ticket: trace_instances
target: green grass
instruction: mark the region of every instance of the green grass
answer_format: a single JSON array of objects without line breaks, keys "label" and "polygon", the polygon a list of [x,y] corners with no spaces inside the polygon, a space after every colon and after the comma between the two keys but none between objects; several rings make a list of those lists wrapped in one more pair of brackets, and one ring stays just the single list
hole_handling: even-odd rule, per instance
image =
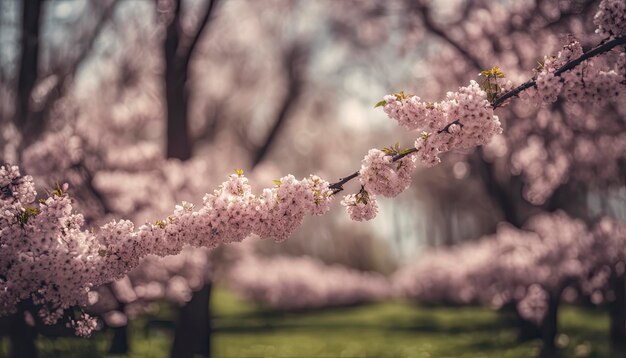
[{"label": "green grass", "polygon": [[[213,340],[215,357],[422,357],[461,357],[526,358],[536,356],[540,342],[517,343],[516,329],[505,322],[499,314],[488,309],[471,307],[457,308],[425,308],[401,302],[382,303],[374,305],[299,313],[277,313],[265,311],[222,290],[216,290],[213,297],[214,326],[216,331]],[[608,315],[601,310],[586,310],[575,307],[564,307],[560,319],[561,335],[560,342],[563,348],[563,357],[621,357],[608,351]],[[171,312],[165,309],[156,316],[164,325],[148,327],[148,317],[133,321],[131,326],[132,352],[128,358],[148,358],[168,357],[171,340]],[[42,357],[104,357],[109,337],[106,331],[87,340],[74,338],[49,339],[41,337],[38,342]],[[0,352],[6,352],[8,343],[4,340]]]}]

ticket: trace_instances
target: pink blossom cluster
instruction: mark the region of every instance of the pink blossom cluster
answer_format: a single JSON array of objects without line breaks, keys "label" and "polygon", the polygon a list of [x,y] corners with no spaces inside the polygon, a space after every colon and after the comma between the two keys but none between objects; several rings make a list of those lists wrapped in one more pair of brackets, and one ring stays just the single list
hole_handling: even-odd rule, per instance
[{"label": "pink blossom cluster", "polygon": [[602,115],[585,113],[584,105],[579,103],[563,103],[562,112],[555,112],[542,107],[535,118],[525,123],[513,123],[507,134],[507,142],[493,143],[486,149],[486,153],[503,153],[501,159],[509,159],[508,165],[511,174],[520,175],[525,182],[524,197],[533,204],[542,204],[561,185],[569,181],[574,181],[591,187],[604,188],[621,184],[622,170],[620,164],[626,156],[626,135],[622,128],[621,118],[613,114],[601,111]]},{"label": "pink blossom cluster", "polygon": [[623,82],[622,53],[612,67],[604,65],[603,60],[594,58],[584,61],[573,69],[558,75],[554,73],[565,64],[579,57],[584,53],[579,40],[573,40],[563,47],[556,57],[546,57],[536,77],[536,94],[532,89],[523,96],[532,98],[537,95],[540,100],[547,104],[555,102],[560,95],[570,101],[589,103],[601,106],[616,100],[624,93],[625,86]]},{"label": "pink blossom cluster", "polygon": [[491,241],[484,240],[472,245],[466,245],[456,248],[442,249],[431,249],[417,259],[415,263],[406,265],[393,275],[392,279],[394,291],[398,296],[414,299],[421,303],[432,304],[450,304],[455,305],[480,303],[480,290],[485,286],[470,285],[469,276],[482,265],[490,260],[493,249]]},{"label": "pink blossom cluster", "polygon": [[621,0],[602,0],[599,5],[599,9],[594,18],[594,23],[597,27],[596,32],[603,36],[620,36],[626,34],[626,3]]},{"label": "pink blossom cluster", "polygon": [[493,142],[485,152],[492,153],[499,151],[507,155],[509,169],[512,174],[521,176],[525,182],[524,197],[533,204],[542,204],[561,185],[569,181],[574,181],[591,187],[604,188],[621,184],[622,170],[620,164],[626,156],[626,135],[623,130],[620,117],[601,110],[602,115],[585,113],[584,105],[580,103],[563,103],[561,112],[554,112],[546,108],[540,109],[535,118],[526,123],[513,123],[507,135],[507,142],[500,143],[500,149]]},{"label": "pink blossom cluster", "polygon": [[571,163],[568,159],[568,153],[557,147],[553,147],[546,151],[546,144],[544,138],[534,135],[532,135],[525,139],[525,146],[518,149],[511,157],[510,165],[512,174],[521,174],[527,180],[527,184],[524,189],[524,196],[530,202],[536,204],[540,204],[560,185],[567,181]]},{"label": "pink blossom cluster", "polygon": [[38,312],[38,316],[41,318],[43,323],[47,325],[52,325],[56,323],[64,314],[65,313],[63,309],[59,308],[60,309],[52,310],[42,309]]},{"label": "pink blossom cluster", "polygon": [[291,174],[277,181],[277,188],[265,189],[254,205],[256,212],[251,215],[251,225],[255,226],[254,233],[264,238],[269,237],[279,241],[285,240],[301,224],[305,214],[322,215],[330,209],[330,202],[332,198],[332,192],[327,182],[318,177],[313,175],[301,181],[296,180]]},{"label": "pink blossom cluster", "polygon": [[547,302],[549,297],[545,290],[539,284],[531,284],[528,288],[525,296],[518,302],[516,307],[521,317],[538,325],[540,325],[548,310]]},{"label": "pink blossom cluster", "polygon": [[23,162],[27,164],[27,169],[29,173],[44,173],[50,177],[53,173],[57,173],[63,171],[80,162],[83,156],[82,142],[81,138],[73,134],[69,128],[60,131],[47,133],[43,138],[35,142],[24,151],[23,156]]},{"label": "pink blossom cluster", "polygon": [[322,214],[328,210],[332,197],[326,181],[314,176],[298,181],[292,176],[283,177],[274,188],[264,190],[261,196],[253,195],[249,184],[241,172],[230,176],[214,193],[205,195],[203,206],[196,212],[188,202],[178,206],[173,215],[152,224],[144,224],[136,230],[130,221],[113,221],[96,230],[86,231],[82,229],[84,222],[82,215],[74,213],[71,198],[60,188],[55,189],[50,197],[33,203],[36,195],[30,176],[21,176],[17,167],[0,167],[0,184],[2,188],[2,199],[0,203],[0,246],[2,250],[0,265],[3,273],[0,279],[0,314],[14,313],[18,302],[29,298],[42,307],[44,313],[88,303],[88,294],[91,288],[121,278],[138,264],[140,259],[150,254],[161,256],[178,254],[185,245],[213,247],[226,242],[240,241],[251,234],[283,240],[301,223],[306,214]]},{"label": "pink blossom cluster", "polygon": [[593,230],[589,230],[584,222],[571,218],[561,211],[551,214],[542,214],[532,217],[523,229],[517,229],[507,224],[499,227],[495,235],[484,238],[477,242],[446,249],[432,250],[413,265],[408,265],[395,274],[393,280],[395,292],[400,296],[409,297],[423,303],[438,303],[461,304],[486,303],[498,307],[514,302],[521,316],[531,321],[541,322],[547,310],[548,295],[560,295],[569,286],[576,284],[582,287],[588,287],[588,294],[602,295],[609,290],[605,274],[626,266],[626,225],[613,219],[605,218],[596,225]]},{"label": "pink blossom cluster", "polygon": [[108,326],[114,327],[127,324],[128,318],[150,310],[154,302],[164,300],[182,305],[192,299],[192,293],[200,289],[211,280],[212,270],[208,250],[196,248],[186,247],[177,255],[162,257],[150,255],[141,260],[139,265],[122,278],[109,284],[98,287],[90,292],[90,303],[86,310],[90,313],[102,317]]},{"label": "pink blossom cluster", "polygon": [[395,197],[408,188],[411,182],[411,176],[416,167],[416,159],[413,153],[406,155],[399,159],[394,161],[394,156],[403,154],[397,144],[396,147],[386,148],[384,150],[374,149],[370,149],[362,161],[358,177],[363,189],[358,193],[345,196],[341,203],[352,220],[359,221],[367,221],[373,219],[376,215],[378,211],[378,207],[376,199],[376,195],[381,195],[387,197]]},{"label": "pink blossom cluster", "polygon": [[[486,93],[477,82],[471,81],[468,87],[460,87],[457,92],[448,92],[445,100],[436,103],[424,102],[417,96],[386,95],[384,109],[390,118],[395,119],[401,125],[409,130],[419,130],[423,131],[416,141],[417,157],[422,164],[428,167],[432,167],[440,162],[439,154],[450,151],[471,148],[489,143],[492,137],[502,131],[499,119],[494,114],[494,110],[489,101]],[[511,86],[500,83],[498,88],[502,90]]]},{"label": "pink blossom cluster", "polygon": [[595,239],[594,245],[598,248],[591,254],[597,255],[596,260],[603,262],[607,262],[610,266],[614,266],[626,263],[626,222],[607,217],[603,217],[594,228],[593,232]]},{"label": "pink blossom cluster", "polygon": [[[543,106],[536,105],[543,102],[534,86],[518,94],[532,101],[511,101],[507,107],[498,106],[498,115],[505,124],[503,137],[482,148],[483,159],[492,164],[493,175],[504,178],[520,175],[524,183],[524,197],[534,204],[543,204],[563,182],[571,182],[596,189],[604,189],[622,184],[625,136],[623,119],[625,115],[624,83],[615,87],[615,76],[624,78],[624,61],[623,46],[617,46],[612,50],[597,56],[568,71],[561,73],[561,86],[555,77],[549,85],[552,70],[545,73],[544,84],[548,98],[555,95],[549,93],[551,88],[560,86],[559,101]],[[432,56],[427,66],[433,77],[420,86],[425,92],[423,96],[440,96],[443,90],[472,79],[476,70],[494,62],[506,71],[507,78],[518,84],[528,81],[528,70],[538,66],[537,59],[544,59],[545,53],[557,56],[563,44],[570,44],[560,56],[564,58],[575,37],[585,49],[604,44],[612,39],[600,40],[594,32],[597,27],[591,20],[598,10],[594,5],[580,9],[575,2],[557,2],[517,1],[508,3],[483,1],[467,8],[462,21],[451,28],[442,28],[452,42]],[[607,23],[623,18],[624,12],[619,10],[610,16],[602,15]],[[623,7],[623,1],[601,1],[601,9],[611,2]],[[556,59],[548,57],[548,66],[554,66]],[[615,90],[623,93],[616,99]],[[511,166],[512,161],[525,164]],[[438,15],[431,11],[434,22]],[[563,34],[573,34],[564,39]],[[580,79],[582,73],[585,87]],[[531,145],[533,150],[524,150]]]},{"label": "pink blossom cluster", "polygon": [[587,280],[582,282],[581,286],[583,293],[589,296],[594,304],[599,304],[611,301],[615,296],[614,289],[610,283],[611,278],[626,276],[626,222],[607,217],[604,217],[595,225],[592,232],[594,236],[594,244],[589,253],[590,259],[596,264]]},{"label": "pink blossom cluster", "polygon": [[11,215],[11,211],[21,208],[21,203],[28,203],[35,200],[36,194],[32,178],[31,176],[20,176],[19,166],[0,166],[0,197],[3,201],[3,206],[4,211],[0,217],[2,228],[8,224],[6,220],[7,216]]},{"label": "pink blossom cluster", "polygon": [[350,194],[344,197],[341,203],[346,209],[346,211],[351,219],[355,221],[369,221],[376,217],[378,211],[378,207],[375,194],[370,194],[364,190],[356,194]]},{"label": "pink blossom cluster", "polygon": [[98,326],[98,320],[86,313],[83,313],[79,319],[73,319],[68,322],[67,326],[74,329],[76,335],[82,337],[89,337],[92,333]]},{"label": "pink blossom cluster", "polygon": [[245,297],[258,302],[262,302],[274,309],[283,310],[297,310],[337,306],[343,306],[375,301],[386,298],[389,292],[387,280],[380,274],[356,271],[339,265],[327,265],[316,259],[308,256],[298,257],[279,256],[263,258],[254,256],[243,259],[230,271],[229,282],[236,291]]},{"label": "pink blossom cluster", "polygon": [[[147,218],[161,217],[168,214],[179,198],[201,197],[211,185],[213,177],[209,172],[207,163],[216,160],[203,155],[184,162],[163,159],[156,144],[145,141],[112,144],[109,140],[98,137],[96,142],[90,135],[95,129],[91,127],[88,132],[80,132],[67,129],[46,134],[43,141],[36,141],[24,151],[26,172],[32,174],[38,187],[45,187],[56,181],[69,181],[72,189],[73,209],[84,214],[86,227],[105,223],[113,217],[127,217],[135,222],[142,222]],[[151,255],[141,260],[139,265],[126,276],[113,282],[90,288],[88,295],[88,305],[83,308],[85,312],[112,327],[126,325],[129,319],[141,313],[154,309],[156,299],[182,304],[191,298],[193,292],[199,289],[210,279],[207,264],[208,251],[200,249],[183,249],[180,254],[159,259]],[[70,311],[41,309],[38,314],[44,324],[53,324],[59,320],[65,321],[71,318]],[[101,195],[100,199],[112,213],[104,216],[88,189],[89,184]],[[84,170],[92,171],[93,179],[84,176]],[[95,132],[112,131],[108,126]]]},{"label": "pink blossom cluster", "polygon": [[375,195],[381,195],[387,197],[394,197],[398,195],[410,185],[412,173],[416,166],[415,161],[415,156],[411,154],[399,160],[394,162],[392,155],[378,149],[370,149],[368,153],[362,161],[362,165],[359,174],[359,180],[364,187],[366,191]]}]

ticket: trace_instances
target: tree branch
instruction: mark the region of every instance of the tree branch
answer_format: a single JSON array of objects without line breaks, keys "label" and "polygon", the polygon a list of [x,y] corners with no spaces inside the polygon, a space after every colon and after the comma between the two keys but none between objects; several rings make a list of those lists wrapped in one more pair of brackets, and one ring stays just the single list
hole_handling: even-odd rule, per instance
[{"label": "tree branch", "polygon": [[111,4],[104,9],[102,14],[99,18],[90,35],[88,36],[86,41],[78,56],[70,63],[62,73],[56,84],[50,92],[53,95],[46,97],[46,102],[42,108],[44,108],[43,112],[50,109],[56,100],[62,96],[67,85],[70,80],[73,79],[80,66],[89,55],[93,49],[95,43],[108,21],[112,16],[114,9],[121,0],[114,0]]},{"label": "tree branch", "polygon": [[[561,74],[574,68],[586,60],[609,51],[615,47],[626,44],[626,36],[621,36],[600,45],[586,52],[579,57],[565,64],[554,72],[554,76],[560,76]],[[496,98],[492,104],[494,109],[503,105],[505,101],[518,95],[525,90],[536,85],[535,79],[531,79],[514,89]]]},{"label": "tree branch", "polygon": [[417,9],[421,17],[425,27],[431,32],[445,41],[457,50],[460,54],[466,58],[475,69],[479,71],[484,68],[478,59],[476,58],[468,51],[458,42],[450,37],[446,32],[434,23],[430,16],[430,10],[427,6],[421,5],[417,5],[415,8]]},{"label": "tree branch", "polygon": [[188,46],[184,50],[183,48],[182,59],[184,64],[184,68],[188,67],[192,56],[194,51],[197,46],[202,35],[207,25],[210,21],[210,18],[214,10],[216,4],[218,0],[209,0],[209,2],[201,20],[197,30],[191,38]]},{"label": "tree branch", "polygon": [[[111,17],[116,6],[121,0],[113,0],[109,5],[105,7],[101,15],[98,19],[91,33],[82,37],[87,39],[78,56],[59,69],[58,79],[55,84],[48,92],[42,104],[36,109],[22,106],[19,111],[24,125],[23,132],[28,134],[25,138],[25,146],[33,141],[43,133],[46,126],[47,117],[57,101],[64,96],[66,90],[69,83],[74,77],[81,65],[91,52],[97,39],[108,21]],[[33,85],[28,91],[26,100],[30,101],[34,87]],[[38,48],[36,53],[29,55],[34,56],[35,62],[38,55]],[[34,72],[35,80],[39,72]],[[25,93],[19,96],[26,95]]]},{"label": "tree branch", "polygon": [[[577,58],[567,63],[555,71],[553,75],[558,76],[574,68],[586,60],[607,52],[618,46],[626,44],[626,34],[606,42],[584,53]],[[509,99],[517,96],[523,91],[536,85],[535,79],[531,79],[521,85],[499,96],[491,103],[494,110],[501,106]],[[358,170],[334,183],[329,184],[329,188],[333,190],[333,195],[343,190],[343,185],[360,175]],[[392,163],[418,151],[415,147],[404,150],[403,152],[392,157]],[[450,124],[438,132],[446,131]]]},{"label": "tree branch", "polygon": [[83,175],[84,179],[84,186],[88,193],[90,193],[101,207],[104,213],[105,214],[109,214],[114,212],[107,202],[105,196],[95,187],[94,182],[94,178],[92,173],[82,160],[81,162],[73,166],[73,167],[77,172]]},{"label": "tree branch", "polygon": [[287,92],[275,121],[264,143],[257,150],[252,163],[252,168],[258,165],[265,157],[283,125],[286,121],[292,108],[297,102],[302,92],[303,82],[303,75],[306,59],[308,56],[307,51],[302,44],[296,42],[288,52],[284,62],[284,66],[288,75],[288,85]]}]

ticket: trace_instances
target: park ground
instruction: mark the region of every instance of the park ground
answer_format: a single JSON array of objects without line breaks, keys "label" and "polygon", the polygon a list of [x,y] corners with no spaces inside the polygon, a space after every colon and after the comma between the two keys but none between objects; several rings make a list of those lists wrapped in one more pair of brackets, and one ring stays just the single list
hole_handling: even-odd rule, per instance
[{"label": "park ground", "polygon": [[[270,312],[238,298],[226,290],[220,289],[214,291],[212,306],[214,317],[213,353],[215,358],[298,357],[360,357],[366,358],[416,357],[529,358],[537,355],[539,341],[520,344],[516,340],[516,328],[499,314],[487,308],[467,307],[441,308],[421,307],[405,302],[390,302],[347,308],[294,313],[280,313]],[[565,357],[622,357],[611,353],[608,347],[608,314],[603,310],[564,306],[559,323],[561,331],[558,341]],[[173,332],[172,311],[162,304],[157,316],[142,317],[131,322],[131,352],[127,358],[168,358]],[[70,338],[40,338],[37,343],[43,358],[77,358],[110,357],[105,354],[111,332],[100,332],[90,339]],[[0,357],[6,357],[8,343],[6,338],[0,342]]]}]

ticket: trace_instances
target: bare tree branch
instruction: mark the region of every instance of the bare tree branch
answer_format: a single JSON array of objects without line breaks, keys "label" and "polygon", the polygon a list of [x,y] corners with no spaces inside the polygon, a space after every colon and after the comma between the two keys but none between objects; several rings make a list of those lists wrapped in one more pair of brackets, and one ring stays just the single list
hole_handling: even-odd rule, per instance
[{"label": "bare tree branch", "polygon": [[206,8],[202,18],[197,29],[195,33],[191,38],[188,45],[183,50],[182,56],[184,63],[184,67],[188,67],[189,63],[194,51],[198,44],[200,39],[203,34],[205,29],[210,21],[211,15],[212,15],[218,0],[210,0]]},{"label": "bare tree branch", "polygon": [[301,96],[303,84],[303,75],[306,58],[308,57],[307,50],[301,43],[295,43],[287,54],[284,63],[285,68],[288,75],[288,85],[287,92],[281,106],[274,123],[264,143],[256,151],[252,164],[252,168],[259,164],[268,153],[280,130],[286,121],[292,108],[297,102]]},{"label": "bare tree branch", "polygon": [[165,61],[165,68],[164,79],[166,92],[165,94],[167,109],[167,157],[185,160],[192,156],[192,142],[189,130],[188,108],[189,96],[187,85],[189,74],[189,64],[194,52],[215,8],[216,0],[210,0],[196,31],[192,36],[185,35],[181,25],[181,0],[173,0],[173,17],[167,25],[166,30],[166,38],[164,43]]},{"label": "bare tree branch", "polygon": [[[95,43],[108,21],[111,17],[116,6],[121,0],[113,0],[103,11],[92,31],[85,36],[86,40],[78,55],[58,71],[58,79],[53,87],[49,90],[41,104],[38,108],[31,108],[30,103],[35,84],[29,82],[22,84],[18,84],[18,107],[16,107],[16,121],[19,121],[23,133],[27,133],[24,145],[28,145],[43,133],[47,124],[47,118],[56,102],[65,95],[67,89],[81,65],[91,53]],[[36,82],[39,76],[37,62],[39,50],[38,46],[22,52],[23,59],[20,66],[20,81],[26,81],[30,78]],[[28,31],[27,37],[31,39],[28,46],[36,46],[33,44],[39,42],[39,30],[23,28],[23,31]],[[40,0],[29,0],[24,3],[24,11],[34,12],[38,10],[30,8],[27,4],[32,2],[40,5]],[[28,70],[28,74],[21,73]]]},{"label": "bare tree branch", "polygon": [[421,17],[425,27],[428,30],[445,41],[457,50],[475,69],[479,71],[484,68],[479,60],[476,58],[458,42],[452,38],[442,29],[436,24],[434,22],[430,16],[430,9],[426,6],[418,4],[413,8],[418,12]]}]

